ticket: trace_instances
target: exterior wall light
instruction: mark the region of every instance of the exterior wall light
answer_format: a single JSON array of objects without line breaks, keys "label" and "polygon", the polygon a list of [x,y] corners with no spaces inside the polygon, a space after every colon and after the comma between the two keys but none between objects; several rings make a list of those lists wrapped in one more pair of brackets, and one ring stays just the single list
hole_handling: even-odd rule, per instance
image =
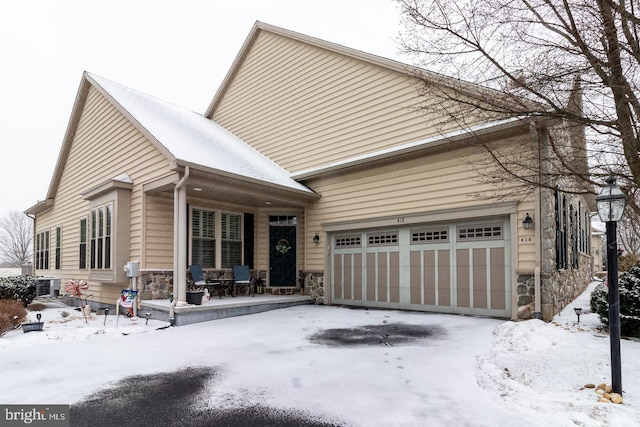
[{"label": "exterior wall light", "polygon": [[318,244],[320,240],[320,238],[318,234],[316,232],[315,234],[312,240],[313,240],[313,243]]},{"label": "exterior wall light", "polygon": [[524,228],[527,229],[531,229],[533,225],[533,220],[527,212],[526,215],[522,223]]},{"label": "exterior wall light", "polygon": [[607,184],[596,198],[597,209],[601,220],[606,223],[607,251],[607,279],[609,290],[608,295],[609,315],[610,348],[611,358],[612,388],[614,392],[622,394],[620,339],[621,333],[618,276],[617,223],[621,218],[626,204],[626,197],[617,185],[615,177],[611,176],[604,180]]}]

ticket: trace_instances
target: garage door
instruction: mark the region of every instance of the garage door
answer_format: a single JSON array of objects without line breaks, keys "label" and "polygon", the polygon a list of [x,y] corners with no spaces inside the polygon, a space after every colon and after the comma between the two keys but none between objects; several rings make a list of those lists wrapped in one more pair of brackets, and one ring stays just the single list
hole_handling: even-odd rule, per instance
[{"label": "garage door", "polygon": [[484,222],[464,222],[430,225],[416,225],[386,230],[358,230],[336,233],[332,237],[331,268],[331,295],[333,303],[364,306],[507,317],[511,316],[510,255],[510,240],[507,218]]}]

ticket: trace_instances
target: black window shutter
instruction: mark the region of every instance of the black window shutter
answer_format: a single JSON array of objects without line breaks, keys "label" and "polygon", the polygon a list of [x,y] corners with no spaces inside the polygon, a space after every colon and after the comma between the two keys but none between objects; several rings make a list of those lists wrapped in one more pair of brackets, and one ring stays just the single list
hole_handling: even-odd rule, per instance
[{"label": "black window shutter", "polygon": [[250,268],[254,268],[254,214],[250,213],[244,213],[244,234],[243,238],[244,250],[244,265],[248,265]]}]

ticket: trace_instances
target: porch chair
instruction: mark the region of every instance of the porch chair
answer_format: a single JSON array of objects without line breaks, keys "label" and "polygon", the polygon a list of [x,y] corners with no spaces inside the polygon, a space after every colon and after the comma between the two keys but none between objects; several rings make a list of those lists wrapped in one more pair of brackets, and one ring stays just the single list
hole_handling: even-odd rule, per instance
[{"label": "porch chair", "polygon": [[254,292],[252,280],[248,266],[243,266],[237,265],[233,267],[233,284],[232,295],[236,297],[237,289],[238,284],[243,287],[248,286],[248,290],[249,294],[253,297],[255,295]]},{"label": "porch chair", "polygon": [[220,300],[222,297],[223,292],[224,294],[224,289],[220,281],[210,280],[205,279],[203,271],[201,265],[192,265],[189,267],[194,287],[199,288],[206,288],[212,296],[217,290]]}]

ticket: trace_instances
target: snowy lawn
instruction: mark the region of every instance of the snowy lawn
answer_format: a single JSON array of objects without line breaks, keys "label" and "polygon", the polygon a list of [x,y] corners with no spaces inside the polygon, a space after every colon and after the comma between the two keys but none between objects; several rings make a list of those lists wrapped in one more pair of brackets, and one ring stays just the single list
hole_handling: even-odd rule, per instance
[{"label": "snowy lawn", "polygon": [[[589,289],[550,323],[540,321],[512,322],[463,316],[323,306],[301,306],[174,328],[159,329],[166,323],[142,318],[135,321],[121,317],[117,329],[115,316],[92,315],[88,324],[80,313],[68,307],[50,307],[43,311],[44,331],[24,333],[17,329],[0,338],[0,404],[75,404],[129,376],[174,372],[187,367],[214,367],[217,373],[208,385],[206,406],[218,408],[256,405],[303,412],[318,420],[339,425],[368,426],[406,425],[465,426],[525,425],[554,426],[640,426],[640,341],[622,340],[622,380],[625,402],[620,405],[599,403],[593,389],[582,388],[586,383],[610,383],[609,340],[595,314],[583,314],[579,325],[573,307],[589,308]],[[419,336],[403,343],[394,333],[420,332]],[[331,336],[350,337],[350,343],[328,341]],[[65,319],[60,314],[64,309],[72,314]],[[35,312],[28,315],[35,322]]]}]

